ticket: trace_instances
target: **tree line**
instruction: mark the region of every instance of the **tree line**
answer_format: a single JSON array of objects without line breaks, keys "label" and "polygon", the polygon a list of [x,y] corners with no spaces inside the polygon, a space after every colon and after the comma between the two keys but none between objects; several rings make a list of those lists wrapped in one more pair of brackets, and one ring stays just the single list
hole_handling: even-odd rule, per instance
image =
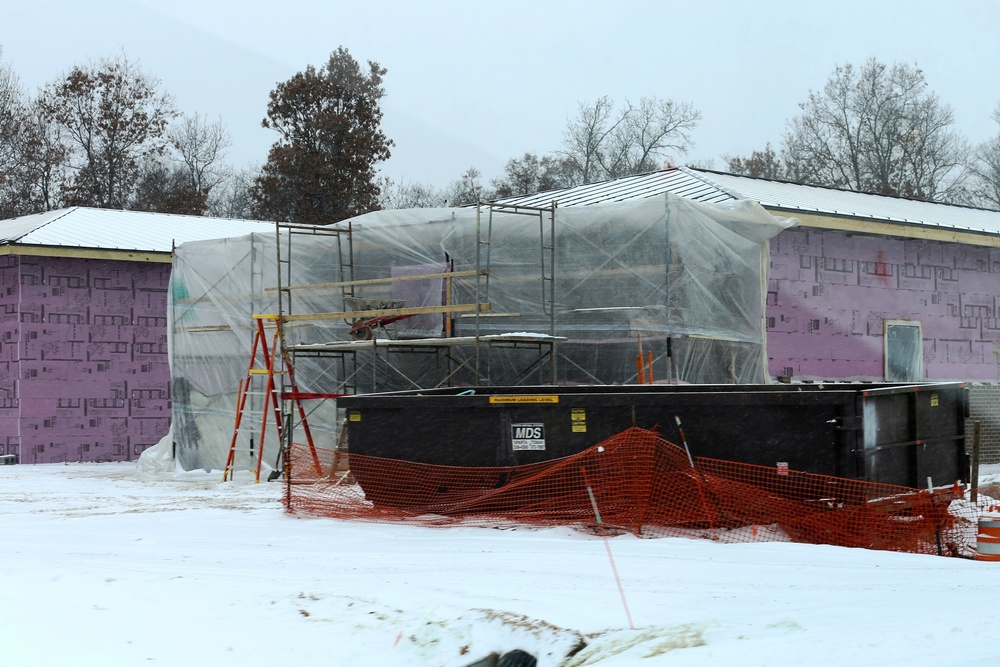
[{"label": "tree line", "polygon": [[[953,109],[930,90],[924,74],[917,66],[901,63],[886,65],[873,58],[856,67],[850,64],[837,66],[822,89],[810,92],[775,149],[770,143],[746,156],[722,155],[728,172],[749,176],[946,203],[1000,209],[1000,132],[982,144],[973,146],[955,128]],[[637,122],[631,104],[613,115],[608,97],[592,105],[580,105],[577,118],[568,124],[562,149],[542,157],[529,153],[507,162],[503,176],[484,185],[479,172],[472,168],[438,197],[465,203],[530,193],[645,172],[657,168],[655,159],[667,158],[666,166],[691,147],[690,135],[701,116],[691,105],[672,106],[674,113],[658,116],[674,120],[677,125],[659,124],[666,132],[642,154],[644,159],[615,161],[620,146],[639,146],[650,136],[643,121]],[[1000,128],[1000,104],[991,116]],[[639,110],[648,109],[645,99]]]},{"label": "tree line", "polygon": [[607,95],[593,102],[579,102],[575,116],[567,121],[561,147],[547,155],[527,152],[506,162],[503,175],[485,182],[480,171],[473,166],[444,189],[438,190],[426,184],[384,182],[380,202],[383,208],[398,208],[447,205],[457,206],[591,183],[648,172],[675,165],[677,156],[686,154],[693,145],[691,135],[701,118],[701,113],[690,103],[680,103],[655,97],[643,97],[636,104],[628,100],[619,105]]},{"label": "tree line", "polygon": [[27,95],[11,67],[0,60],[0,219],[71,206],[77,206],[325,224],[379,208],[379,187],[374,166],[389,157],[392,143],[380,129],[383,68],[370,61],[364,70],[344,48],[337,49],[319,70],[311,66],[275,87],[270,96],[262,126],[278,133],[263,166],[235,170],[224,161],[232,140],[221,121],[211,121],[199,114],[182,115],[157,80],[124,55],[72,67],[66,74],[41,88],[36,96]]},{"label": "tree line", "polygon": [[[769,144],[747,156],[726,157],[729,170],[741,174],[903,197],[1000,209],[1000,133],[980,145],[973,146],[954,128],[954,111],[931,91],[923,73],[917,66],[903,63],[885,64],[871,58],[859,67],[849,64],[837,67],[821,90],[810,92],[806,101],[800,104],[800,113],[791,120],[776,149]],[[1000,105],[991,116],[1000,126]]]},{"label": "tree line", "polygon": [[[29,97],[10,66],[0,60],[0,219],[75,205],[159,212],[327,224],[376,209],[468,204],[628,176],[671,166],[689,151],[701,114],[693,105],[649,96],[619,104],[607,96],[580,104],[564,129],[560,148],[544,154],[528,152],[507,162],[502,175],[487,182],[474,166],[442,190],[422,183],[398,183],[378,175],[377,166],[389,158],[394,144],[381,129],[385,68],[371,60],[363,67],[341,46],[318,68],[311,65],[271,90],[262,127],[277,133],[264,165],[234,169],[224,161],[232,141],[222,122],[180,112],[158,81],[123,54],[76,66]],[[1000,208],[1000,135],[974,147],[954,128],[954,112],[931,92],[920,68],[906,64],[885,65],[871,58],[860,66],[839,65],[821,90],[810,91],[775,148],[769,143],[747,156],[723,156],[729,171],[746,175],[943,202]],[[1000,125],[1000,105],[993,118]]]}]

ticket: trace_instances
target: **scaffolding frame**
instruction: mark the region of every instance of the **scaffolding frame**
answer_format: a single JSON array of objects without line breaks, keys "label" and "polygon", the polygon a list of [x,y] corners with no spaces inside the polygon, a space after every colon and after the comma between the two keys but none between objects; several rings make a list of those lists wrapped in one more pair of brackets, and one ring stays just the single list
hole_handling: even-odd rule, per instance
[{"label": "scaffolding frame", "polygon": [[[492,204],[477,204],[475,230],[476,240],[474,266],[469,270],[357,280],[355,276],[353,226],[350,221],[323,226],[276,222],[277,286],[266,290],[277,292],[276,337],[279,348],[275,357],[293,367],[296,358],[321,357],[334,361],[340,382],[328,392],[306,394],[289,384],[286,373],[277,373],[282,408],[280,429],[286,478],[296,428],[308,430],[307,413],[301,409],[301,400],[326,400],[357,393],[359,373],[371,369],[373,389],[377,389],[376,375],[380,366],[392,372],[415,388],[451,386],[450,381],[462,370],[471,372],[477,386],[491,386],[490,377],[484,375],[484,358],[490,358],[493,349],[527,349],[535,352],[534,360],[516,376],[517,382],[549,368],[549,383],[556,384],[557,360],[555,328],[555,203],[546,208]],[[540,278],[542,311],[548,318],[548,331],[544,334],[482,335],[482,318],[492,307],[489,301],[490,281],[490,255],[494,216],[500,213],[537,217],[541,273]],[[440,306],[378,308],[312,313],[297,312],[294,295],[298,290],[323,289],[338,291],[343,304],[357,298],[357,288],[402,281],[437,278],[446,279],[445,304]],[[443,337],[406,340],[379,340],[375,338],[314,344],[289,344],[284,328],[313,321],[342,319],[354,327],[367,317],[379,322],[435,312],[446,315]],[[312,284],[293,284],[295,237],[331,238],[336,251],[336,281]],[[394,354],[409,355],[422,354],[435,356],[434,367],[439,368],[445,360],[445,373],[434,382],[424,383],[422,378],[412,378],[389,359]],[[474,277],[474,303],[453,303],[451,298],[452,280],[458,277]],[[454,336],[453,314],[473,318],[473,336]],[[471,359],[463,359],[455,354],[456,348],[473,348]],[[446,266],[454,267],[454,258],[446,257]]]},{"label": "scaffolding frame", "polygon": [[[355,280],[353,226],[350,220],[328,226],[316,226],[293,223],[276,223],[277,286],[278,302],[278,322],[281,344],[292,356],[326,356],[338,361],[339,376],[344,380],[335,393],[339,395],[356,393],[357,385],[354,381],[367,364],[387,363],[393,371],[407,379],[405,374],[388,362],[388,354],[435,354],[448,362],[446,376],[434,386],[442,386],[461,369],[471,370],[477,386],[489,386],[492,382],[484,374],[483,352],[498,348],[531,348],[538,351],[538,359],[518,375],[519,379],[541,365],[549,365],[549,382],[554,385],[558,376],[558,356],[555,351],[556,310],[554,301],[555,289],[555,221],[556,205],[554,201],[550,206],[542,207],[479,203],[476,208],[476,248],[473,268],[469,270],[359,280]],[[541,300],[543,312],[547,317],[548,331],[534,339],[527,337],[482,336],[482,319],[492,308],[489,300],[490,284],[490,251],[495,215],[500,213],[534,217],[538,222]],[[384,345],[371,341],[370,345],[345,344],[315,345],[289,345],[283,333],[286,325],[319,320],[343,319],[348,323],[366,318],[397,318],[437,313],[473,318],[473,336],[452,338],[451,318],[447,318],[445,336]],[[295,312],[293,294],[299,289],[339,289],[344,302],[357,297],[356,288],[366,286],[442,277],[449,282],[447,304],[436,306],[362,309],[317,313]],[[331,237],[335,239],[338,281],[299,286],[291,283],[291,272],[294,261],[293,241],[296,236]],[[458,304],[450,302],[450,281],[458,277],[474,277],[474,303]],[[448,351],[457,346],[474,348],[474,363],[462,362]],[[359,361],[358,353],[371,351],[369,362]],[[286,232],[287,237],[282,244],[282,230]],[[452,266],[454,258],[445,258]]]}]

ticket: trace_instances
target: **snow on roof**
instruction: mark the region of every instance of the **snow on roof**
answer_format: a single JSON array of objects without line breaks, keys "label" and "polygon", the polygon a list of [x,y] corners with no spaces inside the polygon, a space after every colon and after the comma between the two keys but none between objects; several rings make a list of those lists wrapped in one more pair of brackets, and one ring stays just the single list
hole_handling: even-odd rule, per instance
[{"label": "snow on roof", "polygon": [[1000,211],[924,201],[897,197],[755,178],[720,172],[688,170],[701,175],[707,181],[730,193],[755,200],[768,209],[882,221],[913,225],[928,226],[996,235],[1000,233]]},{"label": "snow on roof", "polygon": [[170,253],[174,245],[187,242],[246,235],[253,232],[274,231],[274,222],[269,222],[80,207],[72,207],[0,221],[0,245],[23,245]]},{"label": "snow on roof", "polygon": [[556,202],[559,207],[587,205],[653,197],[667,192],[699,201],[715,203],[736,199],[753,199],[768,209],[796,214],[812,214],[972,232],[1000,236],[1000,211],[937,203],[756,178],[706,170],[682,167],[541,193],[497,200],[498,204],[546,207]]},{"label": "snow on roof", "polygon": [[[702,202],[717,203],[738,199],[756,200],[767,209],[791,213],[820,215],[968,232],[1000,236],[1000,211],[944,204],[742,176],[721,172],[681,167],[529,195],[500,199],[493,203],[545,207],[555,202],[560,207],[627,201],[658,196],[666,192]],[[77,207],[73,207],[0,221],[0,245],[22,245],[170,253],[175,244],[245,235],[249,233],[274,230],[273,222]]]}]

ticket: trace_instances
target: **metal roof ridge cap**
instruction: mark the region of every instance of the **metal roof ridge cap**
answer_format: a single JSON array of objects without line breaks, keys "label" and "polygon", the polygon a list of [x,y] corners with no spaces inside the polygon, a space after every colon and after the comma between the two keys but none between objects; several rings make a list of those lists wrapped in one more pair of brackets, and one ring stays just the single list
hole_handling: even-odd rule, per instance
[{"label": "metal roof ridge cap", "polygon": [[56,209],[55,211],[43,212],[41,213],[51,213],[62,212],[48,220],[25,231],[19,236],[3,242],[3,245],[10,245],[19,244],[23,238],[49,225],[70,215],[74,212],[85,207],[77,206],[73,206],[65,209]]},{"label": "metal roof ridge cap", "polygon": [[747,197],[739,192],[725,187],[710,178],[704,174],[690,167],[676,167],[676,169],[698,180],[735,199],[747,199]]}]

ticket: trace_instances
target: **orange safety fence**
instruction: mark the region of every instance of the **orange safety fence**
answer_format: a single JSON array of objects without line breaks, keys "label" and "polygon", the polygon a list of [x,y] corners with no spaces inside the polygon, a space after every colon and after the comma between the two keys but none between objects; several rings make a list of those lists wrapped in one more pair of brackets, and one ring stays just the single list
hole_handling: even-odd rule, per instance
[{"label": "orange safety fence", "polygon": [[689,536],[728,542],[788,541],[975,558],[977,519],[997,501],[983,494],[976,505],[968,501],[966,490],[958,486],[927,490],[698,457],[690,459],[684,449],[652,431],[633,427],[578,454],[550,461],[517,466],[467,467],[433,465],[325,450],[319,450],[324,475],[316,475],[311,456],[303,445],[293,445],[287,475],[286,509],[291,513],[366,522],[409,522],[427,525],[532,526],[568,525],[591,531],[629,532],[642,537]]}]

